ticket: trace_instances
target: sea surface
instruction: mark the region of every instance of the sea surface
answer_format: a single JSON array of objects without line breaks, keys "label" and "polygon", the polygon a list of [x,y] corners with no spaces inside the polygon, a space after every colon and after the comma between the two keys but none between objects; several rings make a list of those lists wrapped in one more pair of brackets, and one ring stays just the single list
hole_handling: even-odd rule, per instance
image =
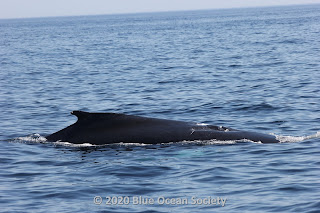
[{"label": "sea surface", "polygon": [[[320,5],[155,13],[0,20],[0,204],[0,212],[218,212],[320,212]],[[69,114],[74,110],[124,113],[159,118],[200,122],[277,135],[280,144],[264,144],[247,141],[188,141],[166,144],[147,145],[143,144],[119,144],[96,146],[89,144],[75,145],[65,142],[47,142],[45,136],[76,122],[76,117]]]}]

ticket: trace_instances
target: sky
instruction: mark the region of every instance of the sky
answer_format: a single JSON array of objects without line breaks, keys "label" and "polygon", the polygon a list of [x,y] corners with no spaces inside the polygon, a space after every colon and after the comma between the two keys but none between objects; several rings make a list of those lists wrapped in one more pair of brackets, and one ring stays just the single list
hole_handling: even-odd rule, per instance
[{"label": "sky", "polygon": [[142,12],[174,11],[209,9],[228,8],[251,7],[271,6],[284,5],[305,4],[320,3],[320,0],[0,0],[0,19],[13,18],[43,17],[58,16],[96,15],[101,14],[135,13]]}]

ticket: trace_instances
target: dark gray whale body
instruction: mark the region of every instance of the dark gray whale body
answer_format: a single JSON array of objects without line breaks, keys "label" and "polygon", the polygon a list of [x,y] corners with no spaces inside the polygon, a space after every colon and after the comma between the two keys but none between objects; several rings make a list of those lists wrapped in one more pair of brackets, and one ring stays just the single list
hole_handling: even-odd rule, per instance
[{"label": "dark gray whale body", "polygon": [[257,142],[268,143],[278,143],[279,141],[272,135],[257,133],[210,125],[199,124],[192,122],[186,122],[162,119],[150,118],[130,115],[111,113],[92,113],[80,111],[73,111],[72,114],[78,117],[78,121],[75,123],[61,130],[46,137],[48,141],[63,141],[78,144],[82,143],[101,144],[107,144],[123,142],[124,143],[139,143],[152,144],[174,142],[200,140],[208,140],[212,139],[221,140],[241,140],[246,139]]}]

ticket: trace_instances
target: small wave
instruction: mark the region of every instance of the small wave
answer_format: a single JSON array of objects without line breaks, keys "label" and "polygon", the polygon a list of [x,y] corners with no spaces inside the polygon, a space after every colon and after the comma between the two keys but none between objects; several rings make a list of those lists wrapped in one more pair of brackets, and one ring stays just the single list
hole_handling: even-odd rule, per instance
[{"label": "small wave", "polygon": [[[178,142],[181,144],[189,144],[193,145],[191,144],[200,145],[226,145],[235,144],[239,141],[232,140],[228,140],[224,141],[212,139],[213,140],[200,140],[186,141]],[[241,141],[243,141],[242,139]]]},{"label": "small wave", "polygon": [[30,142],[39,143],[46,142],[47,140],[46,138],[37,133],[35,133],[27,136],[14,138],[12,141],[17,142]]},{"label": "small wave", "polygon": [[234,68],[238,68],[243,66],[239,64],[232,64],[227,67]]},{"label": "small wave", "polygon": [[275,135],[277,140],[281,141],[279,142],[282,143],[288,143],[288,142],[290,143],[299,142],[310,139],[316,138],[320,138],[320,131],[316,133],[317,134],[306,136],[287,136],[279,135]]},{"label": "small wave", "polygon": [[282,40],[277,42],[277,43],[282,44],[300,44],[305,42],[301,39],[285,39],[287,40]]},{"label": "small wave", "polygon": [[26,143],[46,143],[50,144],[66,146],[73,147],[83,147],[96,146],[98,145],[93,145],[89,143],[77,144],[72,144],[74,143],[60,141],[52,142],[47,141],[47,139],[43,136],[37,133],[33,133],[33,134],[26,136],[14,138],[15,139],[10,140],[11,142]]},{"label": "small wave", "polygon": [[263,103],[253,105],[243,106],[237,106],[237,110],[242,111],[260,111],[265,110],[263,111],[275,110],[279,108],[270,104],[266,103],[263,102]]},{"label": "small wave", "polygon": [[100,145],[89,144],[91,143],[76,144],[68,142],[58,141],[57,142],[53,142],[54,145],[57,145],[71,147],[93,147],[98,146]]},{"label": "small wave", "polygon": [[[123,143],[123,142],[108,144],[104,144],[98,145],[87,143],[79,144],[75,144],[67,142],[57,141],[58,142],[53,142],[53,144],[58,145],[72,147],[102,147],[111,146],[130,147],[134,146],[141,147],[147,146],[162,145],[174,145],[172,144],[179,145],[226,145],[235,144],[238,142],[252,142],[254,141],[244,139],[242,140],[232,140],[222,141],[214,139],[210,140],[203,140],[183,141],[177,142],[161,143],[155,144],[135,143]],[[47,142],[50,143],[52,142]]]},{"label": "small wave", "polygon": [[209,124],[203,123],[196,123],[197,126],[207,126]]},{"label": "small wave", "polygon": [[[55,145],[59,145],[71,147],[110,147],[144,147],[158,145],[226,145],[235,144],[240,141],[232,141],[234,140],[225,141],[213,140],[215,139],[211,140],[203,140],[185,141],[177,142],[161,143],[155,144],[135,143],[124,143],[122,142],[118,143],[106,144],[96,145],[88,143],[78,144],[73,144],[68,142],[64,142],[58,141],[59,142],[54,142]],[[246,140],[246,143],[247,142],[251,142],[253,141]],[[245,140],[241,140],[241,142],[245,141]]]},{"label": "small wave", "polygon": [[[46,138],[39,134],[35,133],[30,135],[22,137],[18,137],[11,140],[13,142],[28,143],[48,143],[53,144],[58,146],[77,147],[88,147],[111,146],[151,146],[157,144],[134,143],[124,143],[122,142],[110,144],[105,144],[99,145],[88,143],[76,144],[64,141],[49,142]],[[262,143],[260,142],[256,142],[249,140],[245,139],[241,140],[228,140],[224,141],[213,139],[209,140],[197,140],[187,141],[187,140],[179,142],[159,143],[160,146],[164,144],[168,145],[173,144],[181,144],[183,145],[188,144],[193,145],[191,144],[198,145],[226,145],[235,144],[239,142],[243,142]],[[320,131],[315,134],[307,136],[286,136],[273,134],[280,143],[293,143],[315,138],[320,138]]]}]

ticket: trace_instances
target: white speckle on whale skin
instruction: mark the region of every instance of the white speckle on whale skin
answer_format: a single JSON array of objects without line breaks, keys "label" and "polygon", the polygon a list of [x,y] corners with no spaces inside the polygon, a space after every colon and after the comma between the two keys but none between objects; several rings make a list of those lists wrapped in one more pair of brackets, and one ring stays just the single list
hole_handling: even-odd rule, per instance
[{"label": "white speckle on whale skin", "polygon": [[195,131],[196,130],[192,128],[191,130],[191,134],[189,135],[192,135]]},{"label": "white speckle on whale skin", "polygon": [[219,130],[222,131],[226,132],[231,131],[229,129],[222,126],[219,126]]}]

